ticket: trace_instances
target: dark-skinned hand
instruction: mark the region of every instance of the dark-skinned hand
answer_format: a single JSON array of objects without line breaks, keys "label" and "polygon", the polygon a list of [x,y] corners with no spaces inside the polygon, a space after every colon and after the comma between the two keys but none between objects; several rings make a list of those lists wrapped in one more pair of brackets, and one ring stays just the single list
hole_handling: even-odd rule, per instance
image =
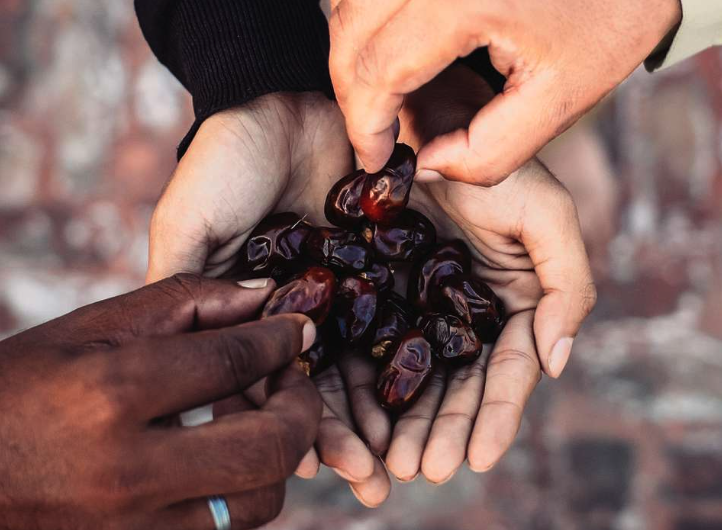
[{"label": "dark-skinned hand", "polygon": [[[323,403],[313,384],[294,363],[295,357],[314,340],[315,330],[307,317],[288,315],[242,324],[255,318],[274,286],[272,281],[266,288],[247,289],[231,281],[204,279],[194,275],[178,275],[116,298],[96,303],[0,342],[0,529],[104,530],[108,529],[201,530],[214,528],[206,497],[221,494],[228,500],[234,530],[256,527],[276,517],[283,503],[285,482],[315,441]],[[175,419],[181,411],[216,401],[221,405],[216,421],[199,427],[181,428]],[[267,398],[261,409],[249,404],[240,392],[268,375]]]}]

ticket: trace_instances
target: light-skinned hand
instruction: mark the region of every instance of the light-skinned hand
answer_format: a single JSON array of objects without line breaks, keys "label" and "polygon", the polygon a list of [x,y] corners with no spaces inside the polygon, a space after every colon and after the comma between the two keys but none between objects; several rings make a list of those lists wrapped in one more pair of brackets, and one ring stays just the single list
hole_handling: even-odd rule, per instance
[{"label": "light-skinned hand", "polygon": [[503,93],[477,111],[465,126],[452,129],[425,145],[419,153],[418,178],[430,180],[441,178],[485,185],[496,184],[532,157],[541,147],[565,130],[638,67],[681,19],[680,0],[503,0],[332,0],[330,69],[335,92],[346,119],[348,135],[366,170],[378,171],[391,155],[394,141],[394,126],[407,96],[436,77],[455,60],[487,45],[493,66],[508,79]]}]

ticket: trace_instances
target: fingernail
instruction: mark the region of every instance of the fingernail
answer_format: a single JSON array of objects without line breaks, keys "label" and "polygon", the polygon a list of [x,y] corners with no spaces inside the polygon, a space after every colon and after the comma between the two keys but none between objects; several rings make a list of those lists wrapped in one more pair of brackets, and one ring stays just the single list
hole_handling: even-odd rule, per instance
[{"label": "fingernail", "polygon": [[214,420],[213,405],[209,404],[187,411],[181,413],[180,416],[182,426],[187,427],[193,427],[212,422]]},{"label": "fingernail", "polygon": [[303,342],[302,351],[307,351],[313,344],[315,340],[316,336],[316,327],[314,323],[309,320],[304,326],[302,331],[303,337]]},{"label": "fingernail", "polygon": [[444,180],[444,178],[438,171],[422,169],[417,172],[415,176],[415,181],[421,183],[429,183],[440,182]]},{"label": "fingernail", "polygon": [[419,476],[419,472],[416,473],[416,474],[410,477],[396,477],[396,480],[401,483],[406,483],[413,482]]},{"label": "fingernail", "polygon": [[563,337],[553,347],[548,359],[548,364],[551,377],[558,378],[564,369],[568,361],[571,351],[574,339],[570,337]]},{"label": "fingernail", "polygon": [[259,278],[255,279],[252,279],[240,281],[237,284],[245,288],[252,289],[261,289],[266,287],[269,282],[269,278]]}]

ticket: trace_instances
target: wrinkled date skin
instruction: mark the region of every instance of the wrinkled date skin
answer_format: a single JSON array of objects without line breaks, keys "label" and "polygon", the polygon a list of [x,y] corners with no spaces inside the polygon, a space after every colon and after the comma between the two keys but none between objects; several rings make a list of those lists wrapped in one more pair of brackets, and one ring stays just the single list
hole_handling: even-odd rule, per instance
[{"label": "wrinkled date skin", "polygon": [[350,272],[360,272],[367,268],[372,256],[369,246],[363,238],[357,234],[340,228],[318,227],[313,230],[306,241],[307,254],[310,258],[324,266]]},{"label": "wrinkled date skin", "polygon": [[400,413],[410,408],[418,399],[426,388],[432,373],[432,355],[431,346],[420,330],[415,329],[408,332],[404,337],[390,362],[381,373],[377,381],[377,398],[382,407],[396,413]]},{"label": "wrinkled date skin", "polygon": [[436,231],[434,225],[426,216],[414,210],[406,209],[389,225],[366,225],[362,233],[373,249],[376,259],[380,261],[412,261],[427,253],[436,241]]},{"label": "wrinkled date skin", "polygon": [[335,363],[340,353],[343,346],[342,340],[336,322],[332,319],[327,319],[323,325],[317,327],[317,331],[316,338],[312,346],[306,351],[300,354],[297,361],[308,376],[313,377],[323,372]]},{"label": "wrinkled date skin", "polygon": [[343,279],[339,284],[333,309],[341,336],[344,340],[351,344],[359,343],[371,330],[375,321],[378,298],[376,287],[372,281],[356,276],[352,276]]},{"label": "wrinkled date skin", "polygon": [[452,315],[428,314],[420,319],[419,327],[431,345],[434,355],[440,360],[456,367],[471,363],[478,359],[482,352],[483,344],[469,324]]},{"label": "wrinkled date skin", "polygon": [[332,306],[337,286],[336,278],[331,270],[323,267],[312,267],[300,276],[274,291],[263,309],[261,318],[282,314],[293,313],[301,313],[313,320],[316,325],[321,325],[326,319]]},{"label": "wrinkled date skin", "polygon": [[414,323],[414,316],[412,308],[403,297],[394,292],[390,292],[387,299],[380,305],[377,311],[377,318],[376,329],[372,340],[371,355],[374,359],[388,360],[395,352],[398,345]]},{"label": "wrinkled date skin", "polygon": [[389,161],[384,169],[377,173],[368,175],[365,180],[360,200],[360,205],[366,217],[376,223],[387,224],[392,222],[407,206],[416,168],[416,157],[414,151],[407,145],[397,143]]},{"label": "wrinkled date skin", "polygon": [[238,262],[234,272],[238,272],[238,279],[244,279],[254,277],[278,277],[295,268],[298,264],[303,262],[303,251],[304,245],[312,229],[311,225],[301,219],[296,213],[286,212],[272,215],[264,219],[253,231],[239,252]]},{"label": "wrinkled date skin", "polygon": [[442,280],[450,276],[471,273],[471,254],[466,244],[460,240],[456,240],[438,245],[431,253],[415,263],[410,273],[407,290],[407,298],[420,312],[432,311],[431,302],[431,292],[437,290]]},{"label": "wrinkled date skin", "polygon": [[326,218],[333,225],[349,229],[357,228],[364,219],[364,215],[360,205],[360,201],[363,188],[367,178],[367,173],[361,169],[342,178],[332,187],[327,196],[324,210]]},{"label": "wrinkled date skin", "polygon": [[385,293],[391,291],[395,284],[393,272],[388,264],[380,263],[373,263],[368,269],[360,273],[359,276],[365,279],[372,281],[379,293]]},{"label": "wrinkled date skin", "polygon": [[445,278],[441,283],[439,289],[434,295],[434,306],[439,311],[457,316],[471,325],[478,336],[485,343],[494,342],[500,334],[505,322],[505,309],[503,303],[485,282],[479,279],[468,275],[458,275]]}]

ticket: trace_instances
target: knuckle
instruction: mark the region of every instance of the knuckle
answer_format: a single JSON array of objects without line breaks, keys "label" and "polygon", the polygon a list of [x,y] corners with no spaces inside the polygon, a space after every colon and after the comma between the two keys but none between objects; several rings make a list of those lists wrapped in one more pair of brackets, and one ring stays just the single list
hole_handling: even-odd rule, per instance
[{"label": "knuckle", "polygon": [[581,294],[582,314],[585,319],[593,310],[596,305],[598,298],[598,292],[596,286],[591,279],[583,286]]},{"label": "knuckle", "polygon": [[358,55],[356,66],[356,79],[358,83],[371,87],[380,88],[387,88],[386,84],[386,80],[379,76],[379,67],[374,45],[369,43]]},{"label": "knuckle", "polygon": [[279,475],[285,478],[291,476],[295,471],[305,452],[301,446],[300,440],[290,425],[274,417],[273,421],[269,421],[269,429],[271,433],[271,439],[275,440],[276,452],[276,458]]},{"label": "knuckle", "polygon": [[344,381],[337,369],[331,368],[314,377],[313,382],[320,393],[327,396],[334,395],[345,396],[346,392],[346,387]]},{"label": "knuckle", "polygon": [[285,488],[282,482],[280,485],[263,490],[259,504],[260,506],[260,514],[258,514],[257,521],[253,521],[253,527],[269,523],[277,518],[280,514],[283,507],[285,496]]},{"label": "knuckle", "polygon": [[256,363],[252,362],[258,351],[262,351],[262,343],[258,344],[260,339],[250,337],[246,334],[238,334],[234,335],[220,332],[213,346],[215,354],[219,357],[220,363],[226,373],[230,374],[234,386],[239,389],[243,386],[244,381],[257,379],[255,369]]},{"label": "knuckle", "polygon": [[291,350],[296,353],[300,353],[303,340],[303,327],[298,319],[289,315],[278,315],[260,321],[254,325],[254,334],[258,335],[258,342],[263,345],[262,351]]},{"label": "knuckle", "polygon": [[167,282],[179,292],[185,295],[191,299],[195,299],[202,289],[203,279],[201,275],[190,273],[177,273],[167,279]]},{"label": "knuckle", "polygon": [[484,379],[487,371],[487,367],[485,362],[477,362],[452,372],[450,376],[450,380],[457,383],[462,384],[470,380],[479,379]]},{"label": "knuckle", "polygon": [[204,280],[200,275],[191,273],[177,273],[145,288],[153,290],[159,294],[161,298],[168,298],[175,302],[172,310],[169,319],[174,320],[181,318],[185,315],[196,313],[198,299],[201,298],[204,284]]},{"label": "knuckle", "polygon": [[94,370],[96,375],[83,391],[84,417],[86,422],[109,429],[115,426],[130,414],[130,397],[133,391],[133,379],[124,367],[115,362],[108,362],[106,358],[97,358],[97,368],[87,367],[91,374]]},{"label": "knuckle", "polygon": [[[511,348],[506,348],[501,350],[494,352],[490,358],[488,364],[487,378],[492,377],[492,369],[497,377],[501,375],[507,378],[514,380],[515,383],[526,386],[532,383],[537,384],[541,379],[541,369],[538,357],[537,355],[523,350]],[[522,369],[518,368],[523,365]]]},{"label": "knuckle", "polygon": [[354,25],[353,8],[347,4],[341,3],[333,10],[328,20],[329,35],[332,49],[340,45],[348,47],[348,49],[352,49],[349,45],[354,41],[354,33],[353,29]]}]

